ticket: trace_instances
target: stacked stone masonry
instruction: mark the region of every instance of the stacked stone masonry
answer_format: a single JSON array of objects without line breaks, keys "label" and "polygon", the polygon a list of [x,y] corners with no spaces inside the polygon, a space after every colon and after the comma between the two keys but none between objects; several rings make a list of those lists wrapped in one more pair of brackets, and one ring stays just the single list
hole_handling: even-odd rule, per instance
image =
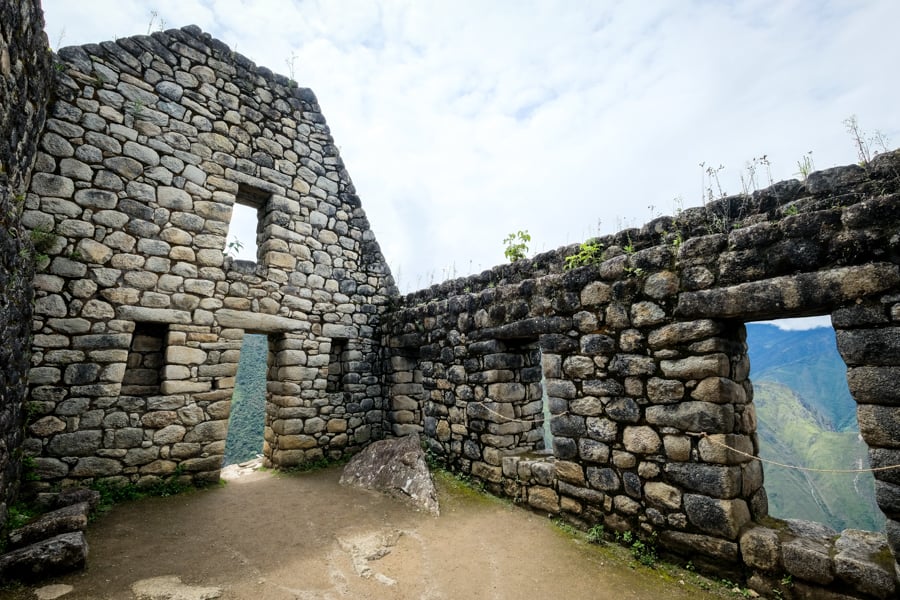
[{"label": "stacked stone masonry", "polygon": [[34,264],[27,232],[21,222],[26,189],[46,113],[47,93],[51,79],[51,58],[43,28],[43,17],[37,1],[28,0],[20,2],[0,2],[0,339],[4,340],[0,346],[0,529],[5,522],[8,505],[15,500],[20,474],[24,408],[28,367]]},{"label": "stacked stone masonry", "polygon": [[[194,27],[63,50],[59,53],[53,104],[40,145],[22,221],[53,240],[35,278],[34,334],[26,447],[45,486],[103,479],[143,484],[176,474],[197,482],[217,480],[222,464],[231,397],[244,332],[268,334],[270,349],[264,454],[271,465],[290,466],[324,456],[338,457],[381,435],[382,403],[378,326],[393,287],[390,276],[312,92],[250,62]],[[258,261],[236,261],[226,254],[226,238],[236,202],[258,209]],[[334,344],[342,345],[340,382],[328,387],[326,382]]]},{"label": "stacked stone masonry", "polygon": [[[385,341],[393,381],[413,381],[422,415],[419,425],[430,450],[497,493],[588,527],[600,522],[609,530],[656,537],[665,549],[715,571],[747,574],[754,588],[771,595],[785,574],[792,576],[795,597],[817,597],[825,586],[840,597],[888,598],[897,593],[897,566],[882,535],[852,531],[839,532],[769,518],[761,463],[730,448],[756,457],[758,444],[744,322],[793,316],[830,315],[859,409],[860,432],[869,445],[872,467],[900,464],[900,267],[900,152],[863,167],[844,167],[814,174],[805,182],[784,182],[748,197],[734,197],[598,240],[605,252],[600,263],[566,271],[564,257],[578,252],[577,245],[411,294],[386,318]],[[900,551],[900,470],[877,472],[877,502],[888,518],[887,539],[895,557]],[[529,386],[543,387],[547,406],[529,406],[540,394]],[[415,412],[403,419],[402,433],[413,427]],[[539,352],[539,363],[528,362],[532,352]]]},{"label": "stacked stone masonry", "polygon": [[[102,481],[147,484],[173,476],[203,484],[219,478],[235,375],[244,333],[266,333],[270,342],[264,455],[269,464],[282,467],[348,454],[383,436],[421,434],[431,452],[504,496],[573,522],[656,538],[664,548],[720,573],[742,575],[756,591],[788,597],[887,598],[896,594],[900,540],[900,470],[877,472],[877,501],[887,517],[887,536],[769,519],[761,463],[727,448],[757,455],[759,446],[743,323],[760,319],[830,314],[874,468],[900,462],[900,153],[885,154],[866,166],[833,169],[697,208],[601,239],[603,258],[596,264],[565,270],[576,245],[400,297],[312,92],[255,64],[193,27],[61,50],[51,70],[35,3],[3,4],[2,72],[9,97],[13,70],[34,72],[34,89],[21,92],[18,104],[3,103],[3,127],[23,141],[1,155],[11,183],[2,192],[26,188],[20,220],[41,243],[33,284],[34,310],[19,304],[34,333],[29,352],[25,330],[8,334],[23,348],[8,360],[30,361],[27,436],[21,441],[22,394],[4,396],[5,494],[20,451],[33,458],[41,489]],[[226,238],[235,203],[253,207],[258,214],[257,262],[235,261],[226,254]],[[4,311],[17,293],[29,304],[31,289],[4,288]],[[791,590],[778,588],[785,574],[794,578]],[[4,390],[19,388],[12,368]],[[45,124],[40,107],[53,95]],[[31,55],[16,55],[9,49],[29,46]],[[21,261],[10,271],[30,275]]]}]

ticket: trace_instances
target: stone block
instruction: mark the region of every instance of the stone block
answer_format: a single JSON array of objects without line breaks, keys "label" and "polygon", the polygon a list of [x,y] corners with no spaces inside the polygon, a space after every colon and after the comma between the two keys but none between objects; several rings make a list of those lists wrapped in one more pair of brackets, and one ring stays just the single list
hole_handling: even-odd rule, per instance
[{"label": "stone block", "polygon": [[697,554],[714,559],[719,563],[734,564],[738,562],[738,544],[715,537],[674,531],[664,531],[660,536],[660,543],[665,547],[676,551],[683,555],[690,556]]},{"label": "stone block", "polygon": [[636,401],[631,398],[624,397],[614,399],[606,405],[606,413],[608,417],[614,421],[624,423],[637,423],[640,419],[640,408]]},{"label": "stone block", "polygon": [[665,471],[670,482],[675,483],[687,489],[717,498],[733,498],[739,495],[742,489],[742,477],[741,468],[737,466],[722,466],[697,463],[675,462],[666,464]]},{"label": "stone block", "polygon": [[650,424],[666,427],[672,427],[683,431],[712,433],[726,433],[732,431],[734,424],[734,409],[730,404],[720,405],[704,402],[689,401],[673,405],[654,405],[646,408],[646,419]]},{"label": "stone block", "polygon": [[875,557],[889,557],[890,552],[884,535],[872,532],[848,529],[843,531],[835,543],[834,567],[835,573],[839,579],[849,584],[855,589],[881,600],[896,597],[897,583],[893,565],[889,565],[890,560],[879,560]]},{"label": "stone block", "polygon": [[586,485],[585,475],[582,466],[577,463],[565,461],[558,461],[555,463],[556,473],[556,477],[560,480],[573,484],[581,486]]},{"label": "stone block", "polygon": [[616,441],[618,433],[618,424],[612,420],[600,417],[589,417],[585,420],[586,426],[586,435],[592,439],[603,442],[611,443]]},{"label": "stone block", "polygon": [[848,366],[897,366],[900,361],[900,327],[886,327],[877,329],[866,329],[838,330],[836,334],[838,349],[841,355]]},{"label": "stone block", "polygon": [[640,376],[655,375],[657,368],[655,360],[651,357],[627,354],[618,354],[611,360],[609,368],[610,372],[624,376]]},{"label": "stone block", "polygon": [[102,439],[102,433],[98,430],[84,430],[70,433],[61,433],[54,436],[50,441],[47,447],[48,453],[54,456],[68,457],[69,456],[88,456],[93,454],[100,446]]},{"label": "stone block", "polygon": [[831,541],[803,537],[784,542],[782,546],[782,554],[785,571],[795,578],[813,582],[822,585],[829,585],[834,579],[834,566],[831,558],[832,546]]},{"label": "stone block", "polygon": [[682,495],[681,491],[674,487],[661,482],[647,482],[644,486],[644,494],[647,501],[650,505],[661,509],[672,510],[677,510],[681,509]]},{"label": "stone block", "polygon": [[743,526],[750,521],[750,514],[746,502],[740,499],[730,500],[724,500],[703,495],[684,494],[684,509],[690,523],[705,533],[731,540],[736,540],[739,533]]},{"label": "stone block", "polygon": [[592,396],[586,396],[570,401],[569,406],[569,411],[577,415],[584,416],[597,416],[603,414],[604,410],[603,404],[600,399]]},{"label": "stone block", "polygon": [[658,452],[662,446],[662,442],[657,432],[653,428],[646,426],[633,426],[624,428],[623,435],[623,444],[626,451],[638,454],[654,454]]},{"label": "stone block", "polygon": [[685,380],[702,379],[709,377],[727,377],[730,372],[730,364],[727,355],[720,353],[701,356],[692,356],[687,358],[675,360],[663,360],[660,364],[661,369],[666,377]]},{"label": "stone block", "polygon": [[747,402],[747,397],[744,388],[739,384],[730,379],[723,377],[709,377],[699,382],[697,386],[691,394],[692,398],[699,401],[710,402],[722,404],[728,403],[739,404],[743,404]]},{"label": "stone block", "polygon": [[860,434],[870,446],[890,448],[900,448],[900,406],[884,406],[868,404],[860,404],[857,409]]},{"label": "stone block", "polygon": [[750,567],[770,573],[777,573],[782,570],[781,549],[781,543],[777,531],[763,527],[751,527],[740,537],[740,549],[744,563]]},{"label": "stone block", "polygon": [[900,405],[900,387],[895,383],[900,380],[900,367],[890,367],[864,366],[848,369],[847,379],[850,390],[854,398],[858,403],[865,404]]},{"label": "stone block", "polygon": [[595,489],[605,492],[614,492],[621,489],[621,482],[618,475],[614,469],[609,468],[591,467],[587,467],[586,472],[588,483]]},{"label": "stone block", "polygon": [[[733,434],[713,434],[700,439],[698,446],[701,460],[710,463],[734,465],[751,461],[754,454],[753,442],[749,436]],[[731,447],[743,453],[743,455],[730,449]]]},{"label": "stone block", "polygon": [[84,457],[79,459],[75,466],[72,468],[71,475],[75,477],[83,477],[90,478],[116,475],[123,470],[122,464],[117,460],[109,458],[91,457]]},{"label": "stone block", "polygon": [[588,438],[582,438],[578,440],[578,456],[583,460],[589,462],[604,463],[608,462],[610,454],[610,449],[608,445]]},{"label": "stone block", "polygon": [[672,403],[680,401],[684,395],[684,385],[681,381],[670,379],[664,379],[655,377],[649,379],[647,383],[647,398],[652,402],[660,404]]},{"label": "stone block", "polygon": [[560,513],[560,502],[558,494],[552,488],[539,486],[533,486],[528,488],[528,501],[529,505],[538,510],[545,511],[554,514]]}]

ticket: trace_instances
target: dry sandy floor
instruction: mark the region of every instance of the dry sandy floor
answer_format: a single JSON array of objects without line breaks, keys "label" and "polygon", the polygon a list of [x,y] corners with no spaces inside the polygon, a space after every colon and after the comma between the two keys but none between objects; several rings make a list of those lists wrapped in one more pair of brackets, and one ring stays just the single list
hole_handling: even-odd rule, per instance
[{"label": "dry sandy floor", "polygon": [[439,481],[441,517],[426,516],[382,495],[338,485],[339,468],[292,476],[252,471],[220,487],[168,498],[155,498],[119,505],[88,528],[90,551],[87,571],[50,582],[60,587],[0,591],[0,600],[50,598],[72,587],[62,598],[105,600],[206,600],[210,598],[264,600],[308,600],[396,598],[401,599],[615,599],[694,600],[715,596],[694,586],[692,574],[683,580],[641,567],[602,548],[572,538],[542,516],[498,500],[487,499],[451,484],[449,480]]}]

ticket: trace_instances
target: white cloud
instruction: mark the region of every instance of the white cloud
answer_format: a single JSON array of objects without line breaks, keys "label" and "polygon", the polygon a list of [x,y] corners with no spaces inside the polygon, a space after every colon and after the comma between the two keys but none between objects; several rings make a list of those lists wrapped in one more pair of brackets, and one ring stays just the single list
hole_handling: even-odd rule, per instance
[{"label": "white cloud", "polygon": [[534,250],[547,250],[595,234],[598,219],[604,233],[647,221],[655,212],[672,213],[672,198],[682,196],[687,207],[701,201],[701,161],[727,165],[721,177],[728,191],[740,190],[739,171],[749,158],[768,155],[775,180],[793,176],[798,160],[811,149],[817,168],[856,161],[855,152],[840,122],[856,112],[864,128],[900,138],[900,118],[893,106],[900,84],[893,76],[893,54],[884,50],[900,17],[900,3],[871,1],[648,2],[613,4],[590,2],[368,2],[209,0],[130,2],[44,0],[51,41],[64,23],[66,43],[86,43],[146,32],[152,7],[169,27],[195,23],[261,65],[287,74],[292,55],[295,80],[316,92],[381,246],[404,287],[422,286],[446,273],[478,271],[503,261],[501,240],[512,230],[530,229]]}]

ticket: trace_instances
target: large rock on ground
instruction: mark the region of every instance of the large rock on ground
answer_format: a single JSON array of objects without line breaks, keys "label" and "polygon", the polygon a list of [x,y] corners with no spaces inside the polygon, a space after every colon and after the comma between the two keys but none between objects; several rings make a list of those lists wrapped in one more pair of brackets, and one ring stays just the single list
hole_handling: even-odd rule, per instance
[{"label": "large rock on ground", "polygon": [[11,548],[17,548],[56,536],[60,534],[83,530],[87,527],[90,508],[87,502],[82,502],[44,514],[32,522],[20,528],[13,530],[9,535],[9,543]]},{"label": "large rock on ground", "polygon": [[406,437],[376,441],[351,459],[344,469],[339,483],[379,491],[404,500],[435,515],[440,514],[437,496],[432,477],[427,465],[424,452],[416,435],[410,435]]},{"label": "large rock on ground", "polygon": [[62,574],[83,568],[87,559],[88,545],[82,532],[74,532],[59,535],[0,556],[0,581],[19,580],[34,580]]}]

